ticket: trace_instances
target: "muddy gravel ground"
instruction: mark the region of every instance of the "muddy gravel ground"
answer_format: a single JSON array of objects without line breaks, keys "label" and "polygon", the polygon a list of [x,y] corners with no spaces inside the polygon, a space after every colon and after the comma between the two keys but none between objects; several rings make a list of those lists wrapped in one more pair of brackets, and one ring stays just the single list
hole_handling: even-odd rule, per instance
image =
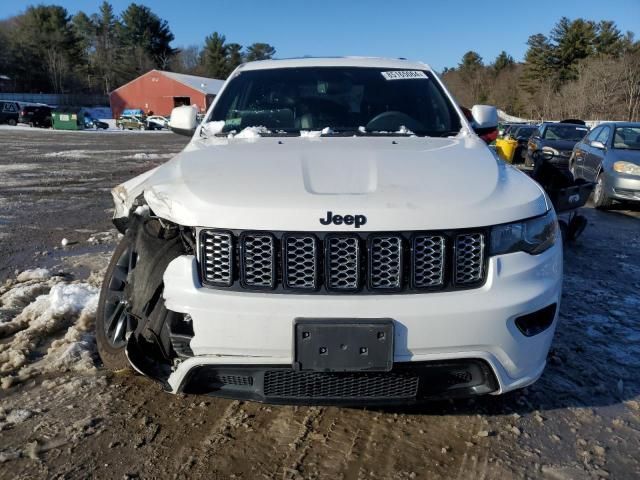
[{"label": "muddy gravel ground", "polygon": [[527,389],[501,397],[484,397],[470,401],[438,402],[415,408],[385,410],[274,406],[196,396],[173,396],[162,392],[157,384],[128,372],[105,372],[96,357],[92,329],[97,289],[110,253],[119,239],[111,224],[111,187],[164,161],[183,147],[187,138],[166,133],[70,133],[0,128],[0,401],[0,478],[229,478],[428,479],[539,478],[559,479],[640,478],[640,210],[622,206],[608,213],[584,208],[590,223],[582,238],[565,253],[565,287],[560,322],[543,379]]}]

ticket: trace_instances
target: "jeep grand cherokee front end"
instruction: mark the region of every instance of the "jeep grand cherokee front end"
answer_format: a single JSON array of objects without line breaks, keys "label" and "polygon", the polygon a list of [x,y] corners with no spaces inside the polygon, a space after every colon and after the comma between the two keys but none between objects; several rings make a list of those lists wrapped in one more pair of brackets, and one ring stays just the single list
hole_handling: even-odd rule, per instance
[{"label": "jeep grand cherokee front end", "polygon": [[[129,365],[160,382],[171,392],[201,393],[277,403],[348,404],[358,405],[411,403],[432,398],[502,393],[532,384],[542,373],[555,328],[562,283],[562,250],[555,213],[540,187],[521,172],[497,159],[476,134],[491,124],[491,108],[479,107],[472,126],[428,65],[401,60],[348,58],[266,61],[243,64],[231,76],[185,150],[164,165],[114,189],[116,226],[126,234],[107,271],[98,311],[97,332],[99,351],[106,367],[121,368]],[[172,122],[175,129],[189,132],[191,125],[180,125],[181,108]]]}]

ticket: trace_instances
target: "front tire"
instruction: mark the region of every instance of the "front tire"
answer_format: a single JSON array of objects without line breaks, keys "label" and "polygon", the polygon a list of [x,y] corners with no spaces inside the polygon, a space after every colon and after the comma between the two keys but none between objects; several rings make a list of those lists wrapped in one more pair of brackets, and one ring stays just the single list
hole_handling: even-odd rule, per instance
[{"label": "front tire", "polygon": [[606,209],[611,207],[613,203],[612,199],[606,195],[604,180],[604,176],[601,172],[597,179],[596,185],[594,189],[593,195],[593,199],[595,207],[599,209]]},{"label": "front tire", "polygon": [[129,327],[129,318],[128,309],[124,293],[131,270],[135,267],[136,254],[133,250],[133,245],[129,239],[125,237],[116,248],[105,274],[100,294],[96,317],[96,339],[98,353],[105,367],[111,370],[130,369],[130,364],[126,355],[126,334]]}]

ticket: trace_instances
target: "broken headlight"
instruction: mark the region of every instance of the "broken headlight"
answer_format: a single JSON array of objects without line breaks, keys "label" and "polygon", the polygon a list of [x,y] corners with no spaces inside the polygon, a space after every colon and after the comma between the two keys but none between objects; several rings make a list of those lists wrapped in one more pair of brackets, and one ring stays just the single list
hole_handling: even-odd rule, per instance
[{"label": "broken headlight", "polygon": [[498,255],[521,251],[534,255],[542,253],[554,244],[559,233],[557,218],[554,210],[549,210],[547,213],[541,216],[519,222],[510,223],[493,227],[491,234],[491,255]]}]

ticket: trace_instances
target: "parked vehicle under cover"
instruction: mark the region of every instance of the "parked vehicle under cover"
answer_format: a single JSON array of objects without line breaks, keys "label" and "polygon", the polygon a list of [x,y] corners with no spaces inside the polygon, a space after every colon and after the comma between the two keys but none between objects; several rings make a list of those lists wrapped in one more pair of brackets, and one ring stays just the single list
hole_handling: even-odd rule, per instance
[{"label": "parked vehicle under cover", "polygon": [[624,201],[640,202],[640,123],[602,123],[595,128],[582,141],[576,144],[570,164],[570,168],[575,177],[597,183],[594,192],[594,202],[597,208],[606,208],[611,206],[615,200]]},{"label": "parked vehicle under cover", "polygon": [[161,383],[166,391],[205,394],[278,403],[378,405],[411,403],[434,398],[504,393],[534,383],[542,373],[557,320],[562,284],[562,249],[555,212],[540,186],[515,168],[499,160],[477,134],[498,127],[495,107],[473,106],[473,127],[434,72],[425,64],[395,59],[353,58],[305,59],[247,62],[232,73],[200,125],[193,107],[178,107],[171,113],[171,129],[193,136],[187,147],[170,161],[113,189],[115,226],[125,235],[107,270],[98,305],[96,328],[98,350],[105,366],[116,370],[130,366]]}]

